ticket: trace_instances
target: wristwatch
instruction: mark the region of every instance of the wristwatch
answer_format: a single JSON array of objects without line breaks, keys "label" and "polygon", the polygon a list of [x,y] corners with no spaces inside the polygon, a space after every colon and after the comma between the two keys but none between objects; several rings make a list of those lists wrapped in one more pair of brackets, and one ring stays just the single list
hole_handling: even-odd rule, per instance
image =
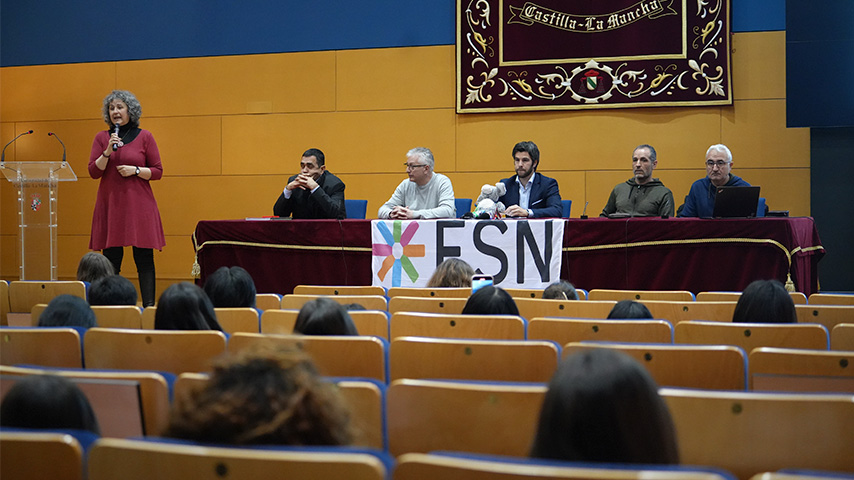
[{"label": "wristwatch", "polygon": [[140,167],[138,166],[136,166],[135,171],[135,175],[138,176],[139,176],[140,172]]}]

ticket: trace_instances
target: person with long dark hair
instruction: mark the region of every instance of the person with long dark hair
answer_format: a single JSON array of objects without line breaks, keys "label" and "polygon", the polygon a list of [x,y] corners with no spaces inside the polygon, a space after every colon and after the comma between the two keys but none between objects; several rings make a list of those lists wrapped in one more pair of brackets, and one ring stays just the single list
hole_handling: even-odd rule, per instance
[{"label": "person with long dark hair", "polygon": [[170,286],[163,293],[159,299],[155,314],[155,330],[222,330],[217,320],[213,305],[208,297],[200,287],[188,282],[181,282]]},{"label": "person with long dark hair", "polygon": [[108,130],[99,132],[94,139],[89,159],[88,170],[91,177],[100,180],[93,216],[89,248],[93,250],[101,250],[115,268],[115,275],[120,273],[125,246],[132,246],[134,259],[137,269],[143,306],[154,306],[156,293],[153,249],[161,250],[166,243],[158,207],[149,182],[159,180],[163,173],[159,150],[152,134],[139,128],[141,105],[134,95],[127,91],[115,90],[105,97],[103,104],[103,119],[110,126]]}]

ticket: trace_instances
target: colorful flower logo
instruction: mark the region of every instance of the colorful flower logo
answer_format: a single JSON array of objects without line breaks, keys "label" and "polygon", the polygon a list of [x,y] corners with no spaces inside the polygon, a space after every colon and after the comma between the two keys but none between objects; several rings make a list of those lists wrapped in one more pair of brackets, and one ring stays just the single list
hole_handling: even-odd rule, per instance
[{"label": "colorful flower logo", "polygon": [[418,229],[418,222],[410,222],[402,232],[402,223],[399,219],[392,223],[393,231],[390,231],[386,222],[377,222],[377,228],[386,243],[376,243],[372,245],[373,255],[385,257],[377,276],[383,281],[390,270],[392,271],[392,286],[396,287],[401,285],[401,279],[402,271],[405,271],[410,280],[414,282],[420,277],[410,258],[425,256],[425,245],[411,245],[410,242]]},{"label": "colorful flower logo", "polygon": [[30,207],[33,211],[37,211],[40,209],[42,202],[40,196],[40,194],[33,194],[31,197],[31,202]]}]

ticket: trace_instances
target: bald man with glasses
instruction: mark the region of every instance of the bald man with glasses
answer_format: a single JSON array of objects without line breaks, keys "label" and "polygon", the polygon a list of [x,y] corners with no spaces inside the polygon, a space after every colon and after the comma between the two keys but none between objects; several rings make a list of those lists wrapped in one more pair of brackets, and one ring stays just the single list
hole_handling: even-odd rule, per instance
[{"label": "bald man with glasses", "polygon": [[434,160],[432,152],[428,148],[418,147],[407,152],[405,167],[408,178],[400,183],[389,200],[379,208],[378,218],[385,219],[420,219],[455,218],[454,191],[450,180],[447,176],[433,172]]},{"label": "bald man with glasses", "polygon": [[739,177],[731,173],[733,163],[732,154],[729,148],[722,144],[717,144],[709,147],[706,154],[706,177],[698,180],[693,183],[683,205],[679,210],[678,217],[696,217],[707,218],[713,215],[715,200],[718,186],[750,186],[750,184]]}]

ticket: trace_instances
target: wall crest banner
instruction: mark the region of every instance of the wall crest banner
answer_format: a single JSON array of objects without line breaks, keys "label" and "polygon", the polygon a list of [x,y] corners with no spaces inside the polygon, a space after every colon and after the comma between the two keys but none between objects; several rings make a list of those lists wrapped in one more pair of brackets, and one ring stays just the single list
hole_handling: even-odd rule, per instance
[{"label": "wall crest banner", "polygon": [[457,0],[457,113],[662,106],[732,105],[731,73],[730,14],[729,0],[599,0],[595,1],[565,0]]},{"label": "wall crest banner", "polygon": [[563,219],[511,220],[449,220],[372,220],[371,225],[372,251],[372,284],[387,287],[425,287],[437,266],[447,258],[456,257],[466,261],[476,272],[494,276],[494,285],[511,288],[544,288],[559,279],[565,223]]}]

